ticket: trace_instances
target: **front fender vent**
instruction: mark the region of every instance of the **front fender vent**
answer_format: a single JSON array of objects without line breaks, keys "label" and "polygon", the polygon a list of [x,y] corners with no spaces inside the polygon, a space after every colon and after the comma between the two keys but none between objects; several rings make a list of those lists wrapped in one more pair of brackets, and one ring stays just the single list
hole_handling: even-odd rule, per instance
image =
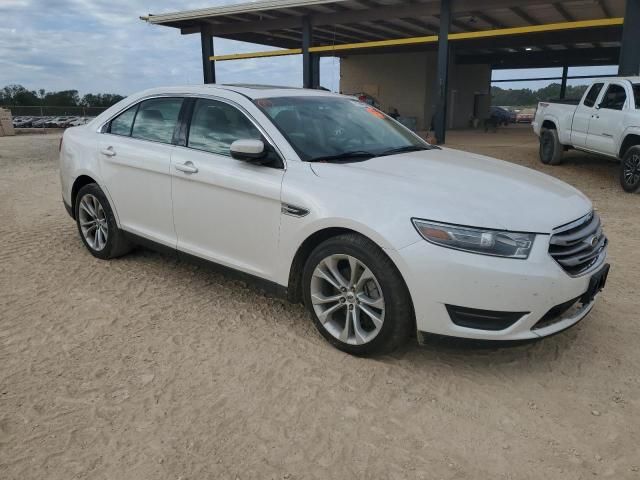
[{"label": "front fender vent", "polygon": [[310,213],[308,209],[290,204],[282,203],[281,208],[281,212],[286,215],[297,217],[304,217]]}]

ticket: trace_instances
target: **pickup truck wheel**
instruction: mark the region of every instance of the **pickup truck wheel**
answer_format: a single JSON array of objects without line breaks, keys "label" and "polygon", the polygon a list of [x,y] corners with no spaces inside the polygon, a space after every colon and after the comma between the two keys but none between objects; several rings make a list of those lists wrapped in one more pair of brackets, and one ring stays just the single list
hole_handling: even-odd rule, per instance
[{"label": "pickup truck wheel", "polygon": [[553,129],[546,129],[542,131],[540,138],[540,146],[539,153],[540,159],[544,164],[557,165],[561,163],[564,149],[563,145],[560,143],[557,130]]},{"label": "pickup truck wheel", "polygon": [[640,146],[636,146],[629,148],[623,157],[621,167],[620,180],[622,187],[627,193],[634,193],[640,189]]},{"label": "pickup truck wheel", "polygon": [[367,355],[388,353],[406,341],[414,324],[412,301],[401,275],[389,257],[373,242],[357,234],[344,234],[327,240],[318,246],[311,254],[306,262],[303,274],[303,287],[304,303],[311,314],[316,328],[332,345],[345,352],[356,355]]}]

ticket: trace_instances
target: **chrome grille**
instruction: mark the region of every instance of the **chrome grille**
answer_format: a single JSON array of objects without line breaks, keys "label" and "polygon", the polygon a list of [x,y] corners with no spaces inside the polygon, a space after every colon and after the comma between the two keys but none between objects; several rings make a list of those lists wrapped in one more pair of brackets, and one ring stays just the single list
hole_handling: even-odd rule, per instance
[{"label": "chrome grille", "polygon": [[600,218],[597,213],[593,212],[571,223],[555,228],[550,239],[549,253],[568,274],[578,276],[596,268],[604,259],[608,242],[607,238],[603,233]]}]

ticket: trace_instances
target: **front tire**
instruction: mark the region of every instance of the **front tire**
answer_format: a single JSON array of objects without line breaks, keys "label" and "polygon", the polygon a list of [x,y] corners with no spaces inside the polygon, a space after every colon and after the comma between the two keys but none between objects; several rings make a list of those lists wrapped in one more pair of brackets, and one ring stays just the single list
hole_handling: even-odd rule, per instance
[{"label": "front tire", "polygon": [[620,180],[622,188],[629,193],[637,192],[640,188],[640,146],[633,146],[627,150],[622,159],[620,174]]},{"label": "front tire", "polygon": [[560,143],[557,130],[553,129],[546,129],[541,132],[540,141],[539,155],[542,163],[552,165],[559,165],[562,161],[562,155],[565,147]]},{"label": "front tire", "polygon": [[414,324],[412,303],[406,286],[398,270],[386,254],[374,243],[359,234],[344,234],[325,241],[312,252],[305,265],[303,276],[303,293],[305,305],[310,312],[317,330],[333,345],[344,352],[356,355],[368,355],[389,353],[406,341]]},{"label": "front tire", "polygon": [[123,232],[118,229],[116,220],[106,196],[97,184],[91,183],[82,187],[76,196],[75,213],[76,222],[80,236],[85,246],[94,257],[107,260],[121,256],[131,251],[131,246],[124,236]]}]

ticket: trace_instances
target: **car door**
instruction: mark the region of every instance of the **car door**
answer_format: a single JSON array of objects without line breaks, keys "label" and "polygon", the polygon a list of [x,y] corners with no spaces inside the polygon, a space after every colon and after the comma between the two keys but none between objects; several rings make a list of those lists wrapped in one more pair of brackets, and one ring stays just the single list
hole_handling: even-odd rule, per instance
[{"label": "car door", "polygon": [[237,139],[260,139],[270,144],[256,124],[239,106],[226,99],[193,99],[183,143],[172,154],[172,176],[173,208],[178,250],[270,280],[274,279],[277,254],[281,209],[280,195],[284,171],[282,161],[273,147],[269,146],[270,164],[262,165],[236,160],[230,156],[230,145]]},{"label": "car door", "polygon": [[592,85],[582,101],[577,107],[574,114],[571,129],[571,143],[576,147],[585,147],[590,123],[591,119],[596,112],[595,106],[604,84],[603,82],[599,82]]},{"label": "car door", "polygon": [[616,145],[616,135],[618,135],[624,130],[623,125],[625,110],[627,107],[627,93],[625,88],[622,84],[615,82],[611,82],[608,86],[589,124],[589,131],[587,137],[587,149],[607,155],[613,156],[617,156]]},{"label": "car door", "polygon": [[112,120],[105,128],[105,134],[100,136],[98,151],[101,161],[101,173],[108,191],[115,205],[121,228],[127,231],[172,247],[177,245],[172,213],[170,165],[171,161],[172,141],[183,99],[174,97],[164,97],[145,100],[128,109]]}]

